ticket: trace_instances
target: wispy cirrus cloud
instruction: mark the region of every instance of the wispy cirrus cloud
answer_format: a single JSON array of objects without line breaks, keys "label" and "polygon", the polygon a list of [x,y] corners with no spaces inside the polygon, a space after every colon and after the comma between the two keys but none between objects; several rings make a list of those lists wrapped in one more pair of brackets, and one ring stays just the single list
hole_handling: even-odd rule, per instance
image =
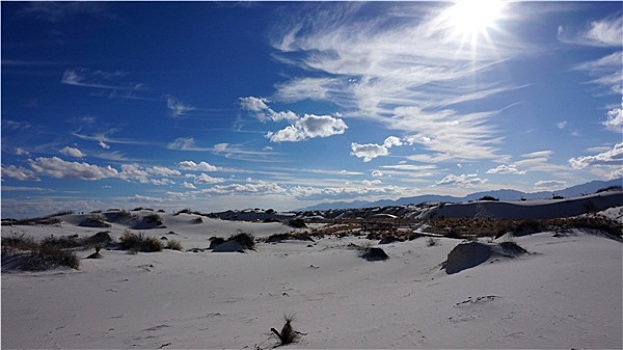
[{"label": "wispy cirrus cloud", "polygon": [[585,28],[578,29],[561,26],[558,27],[558,39],[564,43],[603,47],[620,47],[623,34],[623,18],[620,14],[603,19],[590,22]]},{"label": "wispy cirrus cloud", "polygon": [[598,85],[609,90],[610,93],[614,93],[620,95],[623,93],[623,63],[623,51],[618,51],[595,60],[585,62],[575,66],[575,70],[582,70],[587,71],[590,76],[597,77],[593,80],[589,81],[589,83]]},{"label": "wispy cirrus cloud", "polygon": [[[73,86],[91,88],[110,90],[114,92],[119,91],[123,91],[127,94],[124,96],[132,96],[130,94],[137,91],[142,91],[146,89],[145,83],[124,82],[121,80],[127,76],[127,72],[119,71],[109,72],[84,68],[74,68],[65,70],[63,74],[60,82],[64,84]],[[114,94],[110,96],[115,96]]]},{"label": "wispy cirrus cloud", "polygon": [[[422,161],[434,162],[455,159],[495,158],[497,149],[494,145],[500,141],[490,120],[498,111],[464,114],[446,107],[486,98],[518,88],[509,83],[487,83],[487,74],[493,72],[501,63],[510,58],[530,54],[533,48],[518,40],[505,40],[482,42],[470,53],[452,33],[452,23],[447,22],[447,6],[428,7],[428,13],[417,12],[409,13],[410,6],[402,6],[400,11],[385,11],[373,17],[364,15],[369,4],[320,6],[317,16],[303,15],[273,37],[273,46],[278,52],[274,55],[283,62],[302,68],[310,76],[299,76],[277,85],[276,97],[286,101],[295,101],[309,98],[329,101],[346,109],[345,118],[371,118],[384,124],[387,128],[412,133],[415,140],[428,138],[431,142],[421,145],[436,154],[415,157]],[[442,137],[439,131],[452,124],[448,137]],[[471,79],[476,73],[485,78],[478,83]],[[504,33],[495,33],[497,39],[503,39]],[[455,150],[466,150],[458,154]]]},{"label": "wispy cirrus cloud", "polygon": [[167,96],[167,106],[171,113],[174,117],[178,117],[188,113],[188,112],[196,110],[197,108],[183,102],[173,97],[169,96]]}]

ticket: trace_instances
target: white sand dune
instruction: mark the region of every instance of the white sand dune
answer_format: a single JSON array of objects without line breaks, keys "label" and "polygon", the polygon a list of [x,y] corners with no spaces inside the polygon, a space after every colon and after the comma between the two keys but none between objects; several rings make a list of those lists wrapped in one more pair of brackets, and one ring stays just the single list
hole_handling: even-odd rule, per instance
[{"label": "white sand dune", "polygon": [[[283,348],[405,348],[622,348],[622,243],[601,236],[573,230],[562,236],[549,232],[514,238],[529,253],[510,257],[495,249],[505,238],[484,244],[493,252],[477,263],[450,274],[441,267],[448,255],[461,241],[441,237],[435,246],[429,246],[424,238],[381,245],[390,258],[385,261],[366,261],[350,244],[374,246],[377,242],[355,237],[327,237],[315,241],[284,240],[279,243],[257,243],[256,250],[243,253],[189,252],[171,251],[131,254],[116,250],[102,250],[103,259],[83,259],[80,270],[60,269],[42,272],[15,271],[3,260],[2,285],[2,348],[104,348],[108,349],[257,348],[267,349],[279,344],[269,328],[281,329],[284,314],[296,313],[295,328],[304,334],[298,343]],[[261,223],[217,220],[190,214],[161,214],[163,227],[144,230],[145,235],[179,240],[185,248],[207,248],[212,235],[227,237],[242,231],[261,237],[293,231],[291,227],[278,223]],[[127,221],[111,223],[111,228],[82,227],[83,215],[66,215],[59,226],[3,226],[2,237],[24,233],[39,238],[52,234],[56,236],[78,234],[84,237],[107,229],[115,239],[132,223]],[[83,258],[94,251],[77,252]]]},{"label": "white sand dune", "polygon": [[623,205],[623,192],[619,191],[611,191],[602,193],[567,199],[551,200],[538,200],[513,202],[495,201],[479,201],[470,203],[454,204],[449,204],[439,208],[431,213],[436,217],[456,218],[461,217],[484,218],[511,219],[541,219],[558,218],[576,216],[587,213],[590,210],[600,210],[606,208]]}]

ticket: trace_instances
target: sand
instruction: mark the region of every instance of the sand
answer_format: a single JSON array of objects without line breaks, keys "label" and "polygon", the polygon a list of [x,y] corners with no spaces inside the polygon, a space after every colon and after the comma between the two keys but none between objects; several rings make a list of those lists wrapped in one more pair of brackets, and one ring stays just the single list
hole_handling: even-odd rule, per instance
[{"label": "sand", "polygon": [[[284,314],[295,314],[293,327],[302,333],[298,342],[281,348],[351,349],[362,348],[388,349],[437,348],[622,348],[622,243],[591,232],[573,230],[562,235],[548,232],[513,238],[528,253],[515,256],[493,253],[475,265],[450,274],[441,267],[451,251],[465,242],[442,237],[431,247],[425,238],[380,245],[390,258],[384,261],[367,261],[353,245],[376,248],[378,242],[358,237],[327,237],[314,241],[287,240],[273,243],[257,243],[255,251],[217,253],[207,250],[195,252],[165,250],[161,252],[132,254],[118,250],[101,250],[102,259],[81,259],[80,270],[62,268],[41,272],[26,272],[8,268],[3,261],[2,282],[2,348],[201,349],[268,349],[280,344],[270,328],[282,329]],[[195,214],[161,214],[163,226],[142,230],[145,235],[179,240],[185,249],[210,247],[210,236],[227,237],[242,231],[261,237],[293,231],[292,227],[279,223],[241,222],[204,218],[197,224]],[[110,228],[82,227],[85,215],[66,215],[59,226],[2,226],[2,236],[25,234],[40,238],[53,234],[87,236],[106,229],[117,239],[130,223],[113,223]],[[509,240],[508,236],[492,241],[481,240],[483,245],[494,246]],[[621,214],[621,207],[608,210],[613,217]],[[82,258],[86,258],[93,250],[76,252]]]}]

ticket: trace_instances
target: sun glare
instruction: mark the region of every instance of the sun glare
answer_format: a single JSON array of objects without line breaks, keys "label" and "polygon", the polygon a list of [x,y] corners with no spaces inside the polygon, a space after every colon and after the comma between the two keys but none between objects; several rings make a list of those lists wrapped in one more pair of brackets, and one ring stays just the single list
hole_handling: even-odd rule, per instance
[{"label": "sun glare", "polygon": [[459,37],[462,45],[466,42],[470,42],[473,48],[477,44],[479,37],[483,37],[489,41],[489,30],[497,27],[497,21],[502,17],[505,6],[505,2],[498,0],[459,0],[447,12],[446,20],[452,32],[452,37]]}]

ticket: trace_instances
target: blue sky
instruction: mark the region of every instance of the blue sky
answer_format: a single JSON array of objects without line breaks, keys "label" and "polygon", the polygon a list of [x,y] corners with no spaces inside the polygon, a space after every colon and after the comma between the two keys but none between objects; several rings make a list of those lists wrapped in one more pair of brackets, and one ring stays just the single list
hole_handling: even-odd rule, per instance
[{"label": "blue sky", "polygon": [[187,208],[204,211],[252,208],[296,209],[321,202],[386,199],[432,193],[458,195],[490,189],[511,188],[524,191],[554,190],[594,180],[614,179],[623,176],[623,116],[621,106],[622,46],[622,8],[620,2],[502,2],[492,1],[432,2],[272,2],[268,3],[160,2],[2,2],[2,217],[20,217],[47,214],[61,210],[84,211],[142,206],[172,210]]}]

